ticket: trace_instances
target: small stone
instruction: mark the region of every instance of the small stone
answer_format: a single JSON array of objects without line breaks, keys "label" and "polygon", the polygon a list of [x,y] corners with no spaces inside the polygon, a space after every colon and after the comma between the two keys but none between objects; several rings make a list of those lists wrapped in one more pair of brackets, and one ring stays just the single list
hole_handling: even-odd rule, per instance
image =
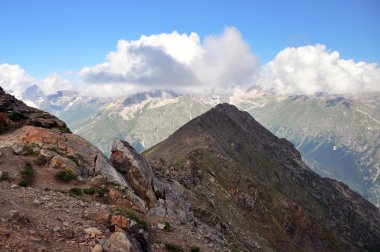
[{"label": "small stone", "polygon": [[92,252],[103,252],[103,249],[101,245],[100,244],[96,244],[91,251]]},{"label": "small stone", "polygon": [[51,200],[50,199],[50,197],[46,196],[44,196],[39,198],[43,201]]},{"label": "small stone", "polygon": [[63,222],[62,224],[65,226],[69,226],[69,222]]},{"label": "small stone", "polygon": [[161,223],[160,223],[156,226],[161,230],[163,230],[165,228],[165,224]]},{"label": "small stone", "polygon": [[20,187],[16,184],[13,184],[10,188],[12,189]]},{"label": "small stone", "polygon": [[14,151],[15,154],[20,155],[22,154],[24,150],[23,147],[17,147]]},{"label": "small stone", "polygon": [[65,220],[61,217],[59,216],[55,217],[57,218],[57,220],[61,221]]},{"label": "small stone", "polygon": [[71,229],[66,229],[64,232],[64,236],[67,238],[73,238],[75,235],[74,231]]},{"label": "small stone", "polygon": [[37,199],[34,199],[33,202],[33,204],[37,205],[41,205],[43,202]]},{"label": "small stone", "polygon": [[84,232],[88,234],[93,238],[97,236],[102,235],[102,232],[98,229],[94,227],[91,227],[84,229]]},{"label": "small stone", "polygon": [[137,222],[133,220],[131,220],[129,226],[129,227],[133,227],[133,226],[137,225]]},{"label": "small stone", "polygon": [[57,232],[61,230],[62,229],[58,226],[56,226],[53,228],[53,232]]}]

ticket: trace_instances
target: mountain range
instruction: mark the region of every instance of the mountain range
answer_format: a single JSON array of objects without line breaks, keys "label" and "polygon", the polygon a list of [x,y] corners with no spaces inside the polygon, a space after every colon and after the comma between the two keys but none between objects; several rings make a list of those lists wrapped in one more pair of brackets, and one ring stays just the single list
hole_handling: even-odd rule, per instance
[{"label": "mountain range", "polygon": [[84,97],[73,91],[60,91],[52,95],[44,95],[37,85],[28,88],[23,94],[23,99],[26,103],[50,112],[57,116],[66,122],[74,132],[82,136],[98,147],[106,154],[110,154],[112,139],[119,138],[128,141],[140,152],[164,140],[184,124],[222,102],[227,102],[247,111],[259,122],[276,135],[290,140],[302,154],[305,161],[312,169],[322,176],[332,178],[343,182],[378,206],[380,205],[380,94],[339,95],[319,94],[311,96],[300,95],[286,96],[260,90],[255,88],[247,89],[238,89],[230,94],[214,95],[208,97],[185,95],[180,95],[168,90],[158,90],[151,92],[140,93],[126,97],[116,98],[100,98]]},{"label": "mountain range", "polygon": [[109,159],[100,150],[81,137],[73,134],[64,122],[46,112],[28,106],[0,89],[0,206],[0,250],[5,251],[23,250],[96,251],[268,251],[378,251],[380,247],[380,213],[378,208],[343,183],[329,178],[322,178],[305,164],[299,151],[286,139],[277,137],[259,123],[247,112],[242,111],[227,103],[219,104],[183,125],[166,139],[139,154],[126,140],[114,139]]}]

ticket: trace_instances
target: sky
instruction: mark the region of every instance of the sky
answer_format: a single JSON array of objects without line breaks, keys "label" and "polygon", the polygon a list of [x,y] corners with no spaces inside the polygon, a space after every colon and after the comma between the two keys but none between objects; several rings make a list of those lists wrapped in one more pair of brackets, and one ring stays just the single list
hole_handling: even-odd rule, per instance
[{"label": "sky", "polygon": [[[201,86],[216,88],[255,82],[289,93],[299,92],[310,93],[328,90],[334,92],[356,92],[364,85],[367,91],[378,91],[379,70],[377,65],[380,61],[380,1],[375,0],[283,1],[265,0],[249,1],[197,1],[117,1],[113,0],[101,1],[96,0],[86,1],[41,1],[2,0],[0,6],[0,84],[4,86],[6,80],[11,89],[24,88],[30,82],[36,82],[46,87],[46,91],[51,92],[60,87],[66,88],[78,85],[94,92],[101,87],[112,96],[111,90],[119,86],[125,94],[154,87],[177,88],[184,91]],[[341,75],[327,72],[330,63],[338,69],[345,68]],[[297,67],[306,71],[289,75],[288,70]],[[334,77],[336,82],[321,80],[321,74]],[[311,63],[306,58],[317,54],[321,57]],[[161,36],[144,42],[141,36]],[[182,40],[172,41],[177,34],[187,36]],[[189,51],[187,62],[180,54]],[[321,68],[318,72],[311,73],[311,68]],[[352,87],[359,79],[360,74],[360,86]],[[117,47],[124,42],[124,50]],[[350,77],[342,75],[350,70]],[[299,49],[286,51],[287,47]],[[215,69],[216,75],[208,74]],[[361,62],[365,62],[364,66],[357,66]],[[228,68],[236,68],[233,72]],[[166,47],[169,42],[171,49]],[[224,79],[229,83],[222,83]]]}]

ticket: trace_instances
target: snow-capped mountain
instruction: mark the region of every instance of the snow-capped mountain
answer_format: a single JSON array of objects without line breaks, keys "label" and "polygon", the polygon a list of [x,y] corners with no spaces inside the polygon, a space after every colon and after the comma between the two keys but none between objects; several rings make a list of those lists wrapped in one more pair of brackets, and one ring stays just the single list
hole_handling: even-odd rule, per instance
[{"label": "snow-capped mountain", "polygon": [[211,97],[180,95],[171,91],[161,90],[141,93],[121,98],[101,98],[81,97],[77,93],[68,91],[61,91],[54,95],[44,96],[38,88],[32,87],[26,92],[24,100],[32,102],[37,106],[58,116],[67,123],[72,130],[96,145],[105,153],[110,153],[111,144],[114,138],[118,137],[128,141],[139,151],[149,148],[165,139],[187,122],[203,113],[218,103],[227,102],[249,112],[253,117],[279,137],[287,138],[299,149],[309,165],[323,176],[341,180],[379,206],[380,198],[380,94],[346,95],[342,96],[322,94],[311,96],[285,96],[266,92],[256,89],[239,89],[229,96],[223,95],[215,95]]}]

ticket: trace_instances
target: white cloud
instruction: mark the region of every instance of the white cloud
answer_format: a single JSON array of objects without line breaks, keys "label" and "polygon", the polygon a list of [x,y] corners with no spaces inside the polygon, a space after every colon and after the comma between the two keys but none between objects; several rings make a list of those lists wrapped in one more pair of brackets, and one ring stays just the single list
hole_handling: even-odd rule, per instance
[{"label": "white cloud", "polygon": [[38,84],[45,94],[50,94],[54,93],[59,90],[69,89],[73,89],[74,87],[73,83],[63,78],[59,74],[54,73],[41,80],[35,78],[29,75],[23,68],[18,65],[12,65],[5,63],[0,65],[0,85],[6,92],[10,93],[20,99],[22,98],[22,92],[28,87],[34,84]]},{"label": "white cloud", "polygon": [[75,85],[72,82],[68,80],[63,78],[63,77],[56,73],[54,73],[50,75],[39,81],[38,82],[40,87],[44,92],[46,94],[52,94],[60,90],[73,90]]},{"label": "white cloud", "polygon": [[324,45],[310,45],[296,48],[286,48],[277,55],[274,60],[264,66],[258,78],[256,78],[256,84],[266,89],[269,89],[275,92],[285,94],[302,94],[311,95],[320,92],[332,94],[351,94],[363,92],[369,92],[380,91],[380,69],[374,64],[370,64],[363,62],[356,62],[352,60],[345,60],[340,58],[339,52],[327,50]]},{"label": "white cloud", "polygon": [[6,64],[0,64],[0,86],[6,91],[13,94],[14,95],[19,98],[20,98],[23,91],[30,85],[36,82],[36,80],[32,77],[28,75],[24,69],[23,69],[18,65],[12,65],[8,64],[4,63]]},{"label": "white cloud", "polygon": [[70,81],[55,73],[50,75],[43,79],[37,79],[29,75],[19,65],[0,64],[0,85],[20,98],[22,92],[31,84],[38,84],[45,93],[50,94],[62,89],[73,89],[80,90],[84,95],[99,96],[120,96],[148,90],[161,88],[172,89],[181,93],[197,93],[206,94],[211,91],[227,93],[237,86],[259,86],[266,90],[270,90],[283,94],[303,94],[310,95],[319,92],[334,94],[369,92],[380,91],[380,70],[377,65],[342,59],[337,51],[328,51],[324,45],[306,46],[294,48],[287,48],[282,51],[270,62],[259,68],[258,59],[252,52],[240,33],[236,28],[226,28],[222,34],[208,36],[202,42],[196,33],[182,34],[176,32],[145,36],[133,41],[122,40],[118,41],[116,51],[110,52],[103,63],[90,67],[83,67],[79,73],[66,73],[65,76],[70,76],[79,81]]},{"label": "white cloud", "polygon": [[84,67],[80,73],[87,85],[83,88],[84,93],[95,95],[121,95],[130,90],[137,90],[151,88],[168,88],[183,92],[190,92],[194,93],[217,88],[224,88],[238,84],[247,83],[257,67],[259,61],[250,51],[238,30],[234,28],[226,28],[223,34],[219,36],[208,36],[202,45],[198,35],[194,33],[187,35],[176,32],[149,36],[142,36],[139,40],[133,41],[119,40],[117,50],[108,54],[104,62],[93,67]]}]

